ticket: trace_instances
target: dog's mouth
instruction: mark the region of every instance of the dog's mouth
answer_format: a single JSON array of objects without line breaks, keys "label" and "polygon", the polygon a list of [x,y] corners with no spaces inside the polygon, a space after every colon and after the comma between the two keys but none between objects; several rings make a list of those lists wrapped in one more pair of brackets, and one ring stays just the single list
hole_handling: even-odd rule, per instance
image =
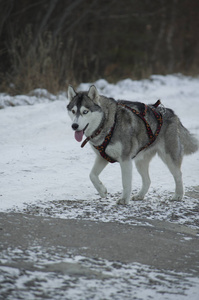
[{"label": "dog's mouth", "polygon": [[88,123],[83,130],[79,131],[75,131],[75,139],[79,142],[81,142],[83,138],[84,133],[87,128],[89,124],[90,123]]}]

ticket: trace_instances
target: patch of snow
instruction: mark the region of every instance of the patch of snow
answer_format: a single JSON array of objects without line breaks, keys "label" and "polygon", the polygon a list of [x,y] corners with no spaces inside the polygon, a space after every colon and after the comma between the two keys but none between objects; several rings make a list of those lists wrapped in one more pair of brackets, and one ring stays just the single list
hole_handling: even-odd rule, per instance
[{"label": "patch of snow", "polygon": [[63,92],[58,95],[54,95],[50,93],[45,89],[41,89],[39,88],[32,91],[27,95],[20,95],[12,96],[4,93],[0,93],[0,109],[2,109],[11,106],[11,107],[29,105],[33,105],[39,103],[47,103],[51,101],[60,100],[66,97],[66,94]]},{"label": "patch of snow", "polygon": [[152,267],[146,265],[135,263],[124,264],[117,261],[110,261],[103,259],[89,258],[71,253],[63,254],[65,249],[53,248],[42,248],[38,246],[34,246],[25,251],[17,248],[9,248],[0,255],[4,265],[0,266],[0,276],[1,296],[5,299],[9,298],[10,300],[19,299],[30,299],[41,298],[58,300],[67,299],[80,300],[84,294],[84,299],[93,299],[97,300],[104,299],[144,299],[181,300],[185,299],[198,300],[199,279],[186,273],[177,273],[173,271],[165,270],[158,270]]},{"label": "patch of snow", "polygon": [[[41,214],[50,207],[57,217],[77,217],[75,205],[81,207],[80,215],[85,216],[84,206],[88,208],[90,216],[96,216],[95,209],[96,205],[106,208],[106,202],[109,210],[114,211],[114,218],[122,221],[120,210],[125,212],[125,208],[115,207],[115,201],[120,196],[122,188],[119,164],[110,164],[101,175],[101,179],[108,188],[109,195],[107,200],[99,200],[99,196],[89,180],[89,174],[96,156],[88,145],[82,149],[74,138],[74,133],[71,128],[71,122],[68,116],[66,108],[68,101],[65,94],[61,93],[56,102],[54,96],[51,98],[45,90],[35,90],[32,96],[18,96],[14,98],[8,95],[0,94],[0,99],[11,99],[21,106],[10,107],[0,110],[0,147],[1,151],[0,162],[0,211],[14,210],[23,211],[34,209],[38,206]],[[126,99],[136,101],[142,101],[146,103],[153,103],[160,98],[164,106],[172,108],[180,118],[184,126],[199,137],[198,113],[199,109],[199,78],[193,78],[180,75],[170,75],[164,76],[154,75],[148,80],[133,81],[129,79],[123,80],[114,85],[109,83],[103,79],[99,80],[95,83],[101,93],[116,99]],[[197,199],[187,196],[182,203],[184,211],[191,212],[185,216],[178,203],[174,203],[168,200],[174,190],[174,184],[172,176],[159,158],[155,157],[150,166],[150,174],[152,181],[150,190],[144,202],[131,202],[129,210],[133,216],[145,216],[153,214],[154,218],[165,219],[168,215],[170,220],[175,219],[172,215],[177,214],[176,221],[196,226],[198,221],[193,223],[198,207]],[[199,163],[199,151],[191,156],[185,157],[182,168],[184,182],[186,191],[188,192],[198,186]],[[133,194],[138,191],[141,184],[141,180],[137,171],[133,169]],[[60,203],[66,207],[70,201],[71,215],[65,214],[60,210]],[[79,89],[88,90],[90,85],[89,83],[80,84]],[[104,214],[104,220],[112,220],[112,214]],[[35,105],[23,105],[24,101]],[[124,213],[125,217],[129,219],[129,214]],[[145,207],[149,208],[147,210],[141,209]]]}]

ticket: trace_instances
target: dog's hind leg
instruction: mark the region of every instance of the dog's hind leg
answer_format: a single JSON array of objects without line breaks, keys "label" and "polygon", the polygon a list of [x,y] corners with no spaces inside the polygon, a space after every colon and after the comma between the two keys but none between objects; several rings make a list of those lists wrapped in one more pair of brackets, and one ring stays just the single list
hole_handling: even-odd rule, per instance
[{"label": "dog's hind leg", "polygon": [[175,182],[175,192],[172,198],[172,200],[180,200],[183,198],[184,192],[182,177],[181,166],[182,159],[180,155],[179,155],[178,159],[174,160],[171,156],[171,155],[163,153],[160,152],[159,155],[163,161],[167,166],[174,178]]},{"label": "dog's hind leg", "polygon": [[90,179],[96,189],[99,193],[102,198],[106,198],[107,193],[107,189],[105,187],[99,179],[99,174],[101,173],[108,163],[108,161],[107,161],[100,156],[97,155],[95,162],[90,174]]},{"label": "dog's hind leg", "polygon": [[141,176],[142,180],[142,186],[138,194],[135,195],[131,198],[134,200],[140,200],[144,199],[146,193],[148,192],[151,182],[149,174],[149,164],[152,158],[155,154],[155,152],[147,152],[143,154],[141,152],[139,156],[135,158],[135,164],[138,171]]}]

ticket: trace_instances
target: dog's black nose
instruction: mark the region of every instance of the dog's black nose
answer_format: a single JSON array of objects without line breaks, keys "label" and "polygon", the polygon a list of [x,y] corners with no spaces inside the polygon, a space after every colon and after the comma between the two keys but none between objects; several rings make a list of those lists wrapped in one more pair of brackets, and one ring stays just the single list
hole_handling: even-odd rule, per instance
[{"label": "dog's black nose", "polygon": [[77,130],[79,126],[77,123],[73,123],[72,125],[72,129]]}]

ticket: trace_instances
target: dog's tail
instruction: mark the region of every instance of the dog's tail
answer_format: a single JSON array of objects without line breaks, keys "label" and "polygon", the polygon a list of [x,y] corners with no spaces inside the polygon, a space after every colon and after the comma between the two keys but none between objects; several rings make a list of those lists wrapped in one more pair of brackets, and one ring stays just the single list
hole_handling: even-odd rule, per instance
[{"label": "dog's tail", "polygon": [[192,134],[183,126],[181,122],[180,123],[180,139],[184,149],[184,154],[187,155],[194,153],[199,149],[199,143],[196,137]]}]

